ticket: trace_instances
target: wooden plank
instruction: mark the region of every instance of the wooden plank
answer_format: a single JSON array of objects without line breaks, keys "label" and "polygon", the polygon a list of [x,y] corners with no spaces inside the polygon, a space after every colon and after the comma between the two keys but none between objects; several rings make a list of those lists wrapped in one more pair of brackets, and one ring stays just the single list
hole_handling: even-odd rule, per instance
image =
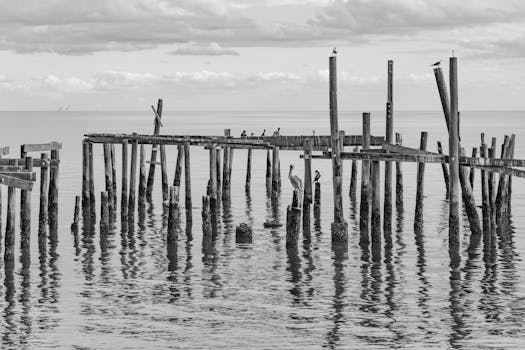
[{"label": "wooden plank", "polygon": [[25,190],[30,191],[32,190],[33,182],[1,174],[0,175],[0,184],[5,185],[9,187],[13,187],[18,188]]},{"label": "wooden plank", "polygon": [[[56,167],[60,164],[58,160],[50,160],[52,161],[41,159],[33,159],[33,167]],[[12,160],[17,160],[19,164],[24,164],[25,160],[21,158],[15,159],[4,158],[0,158],[0,166],[7,166],[12,165]]]},{"label": "wooden plank", "polygon": [[34,172],[30,172],[24,171],[26,172],[16,171],[0,171],[0,175],[16,178],[27,181],[36,181],[36,173]]},{"label": "wooden plank", "polygon": [[21,150],[26,153],[31,152],[41,152],[54,150],[58,150],[62,149],[62,144],[63,143],[54,141],[54,142],[45,143],[39,144],[25,144],[21,146]]}]

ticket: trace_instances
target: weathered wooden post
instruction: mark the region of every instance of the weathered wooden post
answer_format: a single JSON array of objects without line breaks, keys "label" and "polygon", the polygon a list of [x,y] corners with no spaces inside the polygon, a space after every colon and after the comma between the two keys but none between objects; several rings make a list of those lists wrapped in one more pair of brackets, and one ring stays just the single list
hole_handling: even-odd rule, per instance
[{"label": "weathered wooden post", "polygon": [[121,216],[122,220],[127,220],[128,214],[128,140],[124,140],[122,143],[122,160],[121,193]]},{"label": "weathered wooden post", "polygon": [[[510,214],[511,207],[512,187],[512,175],[508,175],[508,181],[506,193],[507,200],[505,204],[505,210],[507,214]],[[511,139],[510,159],[514,159],[515,145],[515,134],[512,134]]]},{"label": "weathered wooden post", "polygon": [[272,183],[272,166],[270,153],[270,149],[267,150],[266,170],[266,186],[267,192],[271,193]]},{"label": "weathered wooden post", "polygon": [[83,151],[82,164],[82,206],[87,209],[90,205],[90,189],[89,166],[89,145],[87,141],[83,141],[82,146]]},{"label": "weathered wooden post", "polygon": [[180,190],[181,185],[182,169],[182,164],[184,157],[184,149],[183,145],[178,145],[177,148],[177,156],[175,172],[174,176],[173,185],[175,189],[175,200],[178,204],[179,202]]},{"label": "weathered wooden post", "polygon": [[51,150],[51,162],[54,163],[50,165],[50,177],[48,201],[48,215],[50,227],[52,231],[56,231],[58,222],[58,189],[59,167],[60,158],[59,155],[59,150]]},{"label": "weathered wooden post", "polygon": [[[363,246],[368,246],[369,242],[369,237],[368,230],[369,232],[370,202],[370,161],[363,158],[361,166],[362,171],[361,176],[361,189],[360,212],[360,232],[361,230],[360,243]],[[363,113],[363,136],[362,149],[367,151],[370,147],[370,113]]]},{"label": "weathered wooden post", "polygon": [[[385,165],[384,209],[383,224],[383,229],[385,233],[391,232],[392,218],[392,162],[386,160]],[[394,134],[393,130],[394,126],[393,115],[393,60],[388,60],[388,86],[387,93],[386,116],[386,132],[385,137],[388,144],[394,144]]]},{"label": "weathered wooden post", "polygon": [[214,143],[209,150],[209,162],[210,168],[209,172],[210,186],[210,196],[209,194],[210,209],[212,220],[212,225],[214,225],[214,221],[216,221],[217,213],[217,184],[216,180],[217,176],[216,171],[217,173],[216,162],[216,146]]},{"label": "weathered wooden post", "polygon": [[[472,190],[474,189],[475,170],[475,169],[476,168],[472,167],[471,166],[469,176],[469,180]],[[473,147],[472,150],[472,158],[476,158],[477,156],[478,149],[475,147]]]},{"label": "weathered wooden post", "polygon": [[[461,165],[459,170],[460,170],[459,177],[460,175],[460,183],[462,190],[462,195],[469,224],[472,234],[482,235],[482,230],[476,203],[475,203],[472,189],[468,180],[469,170],[468,166]],[[462,157],[466,156],[463,146],[460,149],[460,156]]]},{"label": "weathered wooden post", "polygon": [[128,221],[132,224],[134,223],[135,205],[136,200],[135,198],[136,188],[137,166],[137,158],[138,144],[136,140],[133,140],[131,146],[131,159],[130,172],[129,187],[128,210]]},{"label": "weathered wooden post", "polygon": [[89,191],[90,199],[91,217],[94,219],[96,211],[96,206],[95,208],[96,202],[95,194],[94,177],[94,167],[93,154],[94,156],[93,149],[93,143],[89,142],[88,144],[89,152]]},{"label": "weathered wooden post", "polygon": [[167,172],[167,163],[165,145],[161,143],[160,148],[161,170],[162,193],[162,196],[163,206],[167,208],[169,205],[169,188]]},{"label": "weathered wooden post", "polygon": [[[29,248],[31,227],[31,191],[21,190],[21,246],[22,250]],[[25,170],[31,173],[33,172],[33,158],[31,157],[25,156]]]},{"label": "weathered wooden post", "polygon": [[[491,225],[491,229],[495,228],[496,222],[496,194],[497,190],[496,183],[496,174],[493,172],[489,172],[489,197],[490,209]],[[496,158],[496,142],[497,142],[494,136],[491,141],[491,147],[489,150],[489,158],[493,159]]]},{"label": "weathered wooden post", "polygon": [[100,233],[102,234],[107,233],[108,229],[109,229],[110,213],[109,204],[112,200],[110,199],[107,191],[102,191],[101,194],[101,207],[100,228]]},{"label": "weathered wooden post", "polygon": [[[221,199],[222,197],[222,179],[221,181],[222,172],[221,168],[222,164],[222,155],[221,148],[217,147],[216,156],[217,179],[217,199]],[[218,200],[217,205],[220,206],[221,202],[222,201]]]},{"label": "weathered wooden post", "polygon": [[192,226],[192,207],[191,184],[191,174],[190,151],[190,145],[187,139],[184,144],[185,180],[185,201],[186,223],[187,229]]},{"label": "weathered wooden post", "polygon": [[4,258],[6,265],[14,260],[15,231],[15,222],[16,212],[15,214],[16,206],[16,187],[8,186],[7,208],[6,231],[5,237]]},{"label": "weathered wooden post", "polygon": [[[423,224],[423,215],[424,193],[424,184],[425,166],[425,162],[418,162],[417,179],[416,202],[415,206],[414,229],[416,233],[421,232]],[[428,132],[421,132],[420,143],[420,150],[426,151],[427,147]]]},{"label": "weathered wooden post", "polygon": [[212,234],[212,227],[210,211],[210,200],[209,196],[203,196],[202,199],[202,221],[203,239],[203,243],[209,239],[210,240],[211,240]]},{"label": "weathered wooden post", "polygon": [[304,185],[303,208],[303,236],[305,240],[310,240],[310,206],[313,201],[312,186],[311,165],[312,143],[312,139],[305,139],[303,144],[304,148]]},{"label": "weathered wooden post", "polygon": [[[399,213],[403,211],[404,202],[403,204],[403,180],[402,167],[402,163],[398,161],[396,161],[396,209]],[[401,146],[402,144],[402,138],[401,134],[397,133],[395,135],[396,141],[396,145]]]},{"label": "weathered wooden post", "polygon": [[[449,175],[448,168],[446,163],[441,163],[442,171],[446,189],[446,198],[450,197],[449,196]],[[441,141],[437,141],[437,146],[438,152],[441,156],[443,154]]]},{"label": "weathered wooden post", "polygon": [[373,160],[371,166],[371,198],[372,202],[371,223],[371,235],[372,251],[376,251],[380,250],[381,246],[381,223],[380,200],[380,165],[379,161]]},{"label": "weathered wooden post", "polygon": [[[350,197],[352,201],[356,200],[357,180],[357,160],[353,158],[351,168],[351,174],[349,192]],[[353,150],[354,154],[358,152],[358,146],[355,146]]]},{"label": "weathered wooden post", "polygon": [[[487,172],[483,169],[481,172],[481,178],[482,200],[482,219],[483,231],[485,238],[490,231],[490,213],[489,190],[489,186]],[[480,156],[485,159],[487,159],[487,145],[484,143],[482,143],[480,149]]]},{"label": "weathered wooden post", "polygon": [[115,146],[112,142],[110,145],[111,151],[111,166],[112,182],[113,190],[112,192],[113,198],[109,200],[113,200],[113,207],[115,211],[114,214],[116,214],[117,206],[117,177],[115,155]]},{"label": "weathered wooden post", "polygon": [[279,189],[279,171],[278,167],[279,163],[279,146],[273,146],[273,150],[272,171],[272,196],[275,197],[278,195]]},{"label": "weathered wooden post", "polygon": [[300,195],[297,189],[294,189],[293,193],[293,197],[292,204],[287,207],[286,228],[286,249],[297,247],[297,244],[300,230],[301,214],[301,210],[299,205],[299,201]]},{"label": "weathered wooden post", "polygon": [[320,182],[315,182],[314,187],[314,207],[313,205],[314,216],[318,217],[320,215],[321,201],[321,189]]},{"label": "weathered wooden post", "polygon": [[177,190],[174,185],[170,189],[169,209],[168,216],[167,242],[168,245],[173,245],[177,243],[177,230],[176,225],[178,205],[178,197]]},{"label": "weathered wooden post", "polygon": [[230,189],[229,176],[230,171],[229,169],[230,163],[229,159],[231,154],[230,151],[230,147],[223,147],[223,170],[222,183],[223,187],[222,190],[222,199],[225,200],[229,200],[230,196],[229,197],[230,193],[229,187]]},{"label": "weathered wooden post", "polygon": [[252,154],[252,150],[250,147],[247,151],[247,166],[246,171],[245,188],[245,192],[250,192],[251,184],[251,172]]},{"label": "weathered wooden post", "polygon": [[112,180],[113,178],[112,174],[111,157],[111,149],[110,144],[104,142],[103,147],[104,158],[105,172],[105,188],[107,193],[109,213],[112,218],[115,209],[113,205],[114,204],[113,199],[113,184]]},{"label": "weathered wooden post", "polygon": [[76,196],[75,199],[74,213],[73,222],[71,226],[71,230],[73,231],[77,231],[78,229],[79,220],[80,212],[80,196]]},{"label": "weathered wooden post", "polygon": [[146,199],[147,186],[146,181],[146,157],[144,144],[140,145],[139,169],[139,176],[138,199],[138,207],[143,206]]},{"label": "weathered wooden post", "polygon": [[348,238],[348,225],[344,220],[342,202],[342,173],[341,152],[343,139],[341,139],[338,126],[337,90],[337,78],[336,57],[332,55],[329,59],[329,94],[330,116],[331,145],[333,180],[334,214],[334,221],[331,225],[332,239],[333,242],[347,242]]},{"label": "weathered wooden post", "polygon": [[48,177],[49,179],[48,172],[49,167],[48,156],[46,153],[42,153],[40,158],[44,161],[40,169],[40,195],[39,218],[39,237],[45,237],[47,232],[47,220],[48,214],[47,210],[48,206]]},{"label": "weathered wooden post", "polygon": [[[147,182],[146,195],[147,199],[151,201],[151,196],[153,188],[155,173],[155,168],[157,157],[157,145],[153,143],[151,152],[150,165]],[[160,127],[162,126],[161,120],[163,108],[163,103],[162,99],[158,99],[158,102],[156,112],[153,106],[152,107],[155,114],[154,129],[154,136],[158,135],[160,131]]]},{"label": "weathered wooden post", "polygon": [[[496,215],[497,219],[501,220],[504,210],[504,206],[506,202],[506,192],[508,181],[508,175],[500,174],[498,187],[497,191],[496,202]],[[509,159],[510,157],[512,138],[505,134],[504,142],[502,146],[501,159]],[[511,137],[515,137],[514,133]]]},{"label": "weathered wooden post", "polygon": [[[448,121],[449,129],[449,208],[449,250],[450,256],[453,261],[459,261],[460,258],[459,253],[460,244],[459,237],[459,149],[459,142],[458,137],[459,133],[458,126],[458,95],[457,72],[457,58],[451,56],[450,61],[449,81],[450,85],[450,109]],[[440,88],[440,96],[442,90]],[[444,100],[442,96],[442,104]]]}]

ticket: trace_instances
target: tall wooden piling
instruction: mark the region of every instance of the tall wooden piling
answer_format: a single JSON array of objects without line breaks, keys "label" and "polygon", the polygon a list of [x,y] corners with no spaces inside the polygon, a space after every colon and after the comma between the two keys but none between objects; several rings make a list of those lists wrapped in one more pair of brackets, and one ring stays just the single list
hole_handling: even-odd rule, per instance
[{"label": "tall wooden piling", "polygon": [[90,189],[89,166],[89,145],[87,141],[83,141],[82,146],[83,155],[82,158],[82,205],[84,208],[88,208],[90,204]]},{"label": "tall wooden piling", "polygon": [[[146,195],[147,199],[151,201],[151,196],[153,188],[155,173],[155,168],[157,157],[157,145],[153,144],[152,146],[149,171],[147,180]],[[161,120],[163,108],[163,103],[162,98],[158,100],[157,108],[155,112],[154,131],[155,136],[159,134],[161,125]]]},{"label": "tall wooden piling", "polygon": [[104,143],[103,146],[104,159],[105,179],[105,187],[107,194],[108,202],[108,206],[111,217],[114,213],[113,198],[113,181],[111,159],[111,149],[110,144]]},{"label": "tall wooden piling", "polygon": [[288,249],[297,247],[298,239],[300,230],[301,214],[301,210],[299,204],[299,199],[301,195],[296,188],[294,189],[293,194],[292,204],[287,207],[286,226],[286,248]]},{"label": "tall wooden piling", "polygon": [[162,193],[162,197],[163,205],[166,207],[170,206],[169,205],[169,186],[167,172],[167,165],[166,152],[165,145],[160,145],[160,149],[161,169],[161,173]]},{"label": "tall wooden piling", "polygon": [[266,186],[267,192],[271,192],[272,184],[272,167],[270,151],[268,148],[267,152],[266,165],[266,172],[265,176],[266,180]]},{"label": "tall wooden piling", "polygon": [[131,145],[131,158],[130,171],[129,186],[128,209],[128,221],[132,224],[134,221],[135,207],[136,197],[135,199],[136,189],[137,165],[137,160],[138,144],[136,140],[134,140]]},{"label": "tall wooden piling", "polygon": [[184,142],[184,149],[185,183],[185,203],[186,221],[187,229],[192,226],[192,207],[191,184],[191,173],[190,152],[190,148],[189,141]]},{"label": "tall wooden piling", "polygon": [[[360,229],[361,233],[360,238],[360,244],[368,246],[369,242],[369,237],[368,230],[369,232],[370,202],[370,160],[363,160],[361,166],[362,171],[361,174],[361,188],[360,211]],[[367,151],[370,147],[370,113],[363,113],[363,136],[362,149]]]},{"label": "tall wooden piling", "polygon": [[122,160],[121,193],[121,216],[123,220],[126,220],[128,216],[128,141],[126,140],[122,142]]},{"label": "tall wooden piling", "polygon": [[178,204],[179,202],[180,190],[181,185],[182,169],[182,165],[184,158],[184,149],[183,145],[178,145],[177,148],[177,156],[173,185],[175,189],[175,200]]},{"label": "tall wooden piling", "polygon": [[[222,198],[222,178],[221,180],[222,174],[222,168],[221,170],[222,162],[222,154],[221,150],[218,146],[216,152],[216,158],[217,178],[217,198],[220,199]],[[217,205],[220,206],[220,201],[218,201]]]},{"label": "tall wooden piling", "polygon": [[[460,183],[462,191],[462,196],[465,207],[465,209],[469,223],[470,229],[473,235],[481,235],[483,231],[481,225],[477,208],[474,198],[472,188],[470,187],[470,183],[468,179],[469,171],[469,166],[460,166],[460,171],[459,175],[460,179]],[[464,148],[460,148],[460,156],[466,156]]]},{"label": "tall wooden piling", "polygon": [[110,215],[110,208],[109,210],[111,199],[109,196],[107,191],[102,191],[101,194],[101,209],[100,226],[100,230],[101,234],[106,233],[109,228]]},{"label": "tall wooden piling", "polygon": [[229,157],[230,159],[230,147],[224,147],[223,150],[223,162],[222,189],[222,199],[225,200],[229,200],[230,196],[230,187],[229,176],[230,172],[229,168],[230,164]]},{"label": "tall wooden piling", "polygon": [[[498,219],[502,219],[505,210],[505,206],[507,201],[507,189],[508,184],[509,176],[505,174],[500,174],[497,196],[496,197],[496,214]],[[504,159],[509,159],[511,155],[511,151],[513,142],[514,142],[515,134],[511,134],[513,135],[510,137],[506,135],[504,141],[502,149],[501,158]]]},{"label": "tall wooden piling", "polygon": [[348,238],[348,226],[344,219],[342,201],[342,164],[341,160],[342,140],[339,132],[338,121],[337,92],[337,78],[336,57],[332,55],[329,59],[329,95],[330,117],[331,146],[333,179],[334,216],[334,221],[331,226],[332,238],[332,242],[347,242]]},{"label": "tall wooden piling", "polygon": [[112,142],[111,147],[111,167],[112,183],[113,189],[112,193],[113,197],[108,200],[113,200],[113,207],[115,211],[114,214],[116,213],[117,205],[117,174],[116,169],[115,150],[115,146]]},{"label": "tall wooden piling", "polygon": [[[414,229],[416,233],[421,232],[423,223],[423,215],[424,193],[424,186],[425,166],[425,162],[418,162],[417,179],[416,201],[415,206]],[[421,132],[420,141],[420,150],[426,151],[427,147],[428,132]]]},{"label": "tall wooden piling", "polygon": [[371,236],[372,250],[377,251],[381,246],[381,223],[380,200],[380,165],[379,161],[372,161],[371,168],[371,198],[372,202],[371,223]]},{"label": "tall wooden piling", "polygon": [[146,197],[147,188],[146,179],[146,157],[144,144],[140,145],[139,169],[139,176],[138,199],[138,203],[139,207],[143,205],[145,201]]},{"label": "tall wooden piling", "polygon": [[[507,214],[510,214],[511,205],[512,189],[512,175],[509,175],[508,178],[506,193],[507,200],[505,204],[505,210]],[[512,134],[511,139],[510,153],[509,158],[512,159],[514,158],[515,146],[515,134]]]},{"label": "tall wooden piling", "polygon": [[272,196],[277,196],[277,195],[279,191],[279,171],[278,167],[279,163],[279,147],[277,146],[273,146],[273,150],[272,171]]},{"label": "tall wooden piling", "polygon": [[4,258],[5,263],[9,263],[13,262],[14,256],[15,234],[15,220],[16,212],[15,214],[16,206],[16,187],[8,186],[7,208],[6,231],[5,237]]},{"label": "tall wooden piling", "polygon": [[[392,218],[392,162],[388,161],[385,164],[384,194],[383,227],[384,232],[391,232]],[[394,144],[394,135],[393,128],[394,130],[393,109],[393,60],[388,60],[388,85],[387,92],[386,115],[386,126],[385,141],[389,144]]]},{"label": "tall wooden piling", "polygon": [[[485,170],[481,170],[481,179],[482,201],[482,222],[483,232],[485,236],[490,232],[490,212],[489,189],[489,181],[487,172]],[[482,142],[480,149],[480,156],[485,159],[487,159],[487,145]]]},{"label": "tall wooden piling", "polygon": [[209,164],[210,168],[209,172],[210,188],[210,209],[212,216],[213,221],[217,213],[217,183],[216,181],[217,177],[216,156],[217,152],[216,151],[216,145],[212,145],[212,146],[209,150]]},{"label": "tall wooden piling", "polygon": [[54,165],[50,165],[50,180],[49,184],[48,207],[48,217],[50,226],[53,232],[56,230],[58,222],[58,189],[59,169],[59,165],[60,159],[58,150],[51,150],[51,162],[55,163]]},{"label": "tall wooden piling", "polygon": [[178,197],[177,190],[174,185],[170,189],[169,209],[168,214],[167,245],[173,245],[177,243],[177,231],[176,224],[178,204]]},{"label": "tall wooden piling", "polygon": [[312,147],[312,139],[305,139],[303,144],[304,150],[304,202],[309,204],[313,202],[312,185],[311,165],[312,159],[311,161]]},{"label": "tall wooden piling", "polygon": [[[471,167],[470,170],[469,177],[469,181],[472,189],[474,189],[475,170],[475,168]],[[472,150],[472,158],[476,158],[477,157],[478,149],[475,147],[473,147]]]},{"label": "tall wooden piling", "polygon": [[48,174],[49,168],[48,156],[46,153],[42,153],[40,158],[44,161],[40,169],[40,195],[39,218],[39,237],[45,237],[47,232],[48,204],[48,186],[49,178]]},{"label": "tall wooden piling", "polygon": [[[402,163],[398,161],[396,161],[396,210],[399,212],[403,211],[403,182]],[[396,145],[401,146],[402,144],[402,138],[401,134],[397,133],[395,135],[396,141]]]},{"label": "tall wooden piling", "polygon": [[252,157],[252,150],[250,147],[247,151],[247,165],[246,169],[245,188],[245,192],[250,192],[251,184],[251,177]]},{"label": "tall wooden piling", "polygon": [[[449,250],[452,261],[459,261],[459,250],[460,246],[459,235],[459,149],[459,142],[458,137],[459,133],[458,126],[458,94],[457,71],[457,58],[451,56],[450,61],[449,81],[450,85],[450,109],[448,121],[449,129],[449,219]],[[445,113],[447,109],[444,109]]]},{"label": "tall wooden piling", "polygon": [[[490,218],[491,230],[495,228],[496,222],[496,204],[495,206],[497,189],[496,180],[496,175],[493,171],[488,173],[489,181],[489,194],[490,214]],[[492,159],[496,158],[496,139],[494,136],[491,141],[491,147],[488,151],[488,157]]]},{"label": "tall wooden piling", "polygon": [[[446,198],[450,197],[449,196],[449,173],[448,168],[446,163],[441,163],[442,171],[445,184],[446,192]],[[441,141],[437,141],[437,146],[438,152],[441,156],[443,154]]]},{"label": "tall wooden piling", "polygon": [[89,152],[88,154],[89,158],[88,163],[89,161],[89,186],[90,204],[92,215],[90,216],[94,217],[95,215],[96,209],[95,205],[96,201],[95,195],[94,176],[94,164],[93,160],[94,156],[93,151],[93,145],[90,141],[88,144]]},{"label": "tall wooden piling", "polygon": [[[30,235],[31,229],[31,191],[21,190],[21,212],[20,210],[21,218],[21,246],[22,250],[29,248]],[[31,157],[25,156],[25,170],[31,173],[33,172],[33,158]]]},{"label": "tall wooden piling", "polygon": [[[357,183],[357,160],[353,159],[352,162],[351,169],[351,173],[349,190],[349,194],[352,201],[356,201]],[[358,152],[358,148],[356,145],[353,150],[354,154]]]}]

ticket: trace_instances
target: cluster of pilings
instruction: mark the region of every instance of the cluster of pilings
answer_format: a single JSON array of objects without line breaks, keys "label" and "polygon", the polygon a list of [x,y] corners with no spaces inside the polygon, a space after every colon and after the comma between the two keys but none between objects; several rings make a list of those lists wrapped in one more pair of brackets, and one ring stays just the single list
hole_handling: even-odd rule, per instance
[{"label": "cluster of pilings", "polygon": [[[44,144],[25,144],[20,146],[20,158],[5,158],[9,153],[9,147],[0,148],[0,185],[0,211],[0,227],[2,220],[2,187],[7,186],[7,201],[4,246],[4,260],[6,268],[12,268],[14,261],[14,255],[16,224],[16,197],[17,189],[20,190],[20,243],[24,265],[29,262],[29,253],[31,230],[31,195],[36,177],[35,168],[40,168],[39,215],[38,233],[39,241],[46,241],[48,232],[52,238],[56,238],[58,222],[58,198],[59,152],[62,146],[58,141]],[[42,152],[39,158],[34,158],[28,154]]]},{"label": "cluster of pilings", "polygon": [[[445,155],[440,141],[436,152],[427,151],[427,132],[422,132],[418,149],[402,146],[402,136],[394,131],[393,62],[388,60],[387,71],[388,77],[385,126],[385,137],[370,135],[370,113],[362,113],[362,135],[345,135],[338,125],[336,56],[329,59],[330,135],[308,135],[292,136],[280,135],[279,130],[268,136],[243,135],[234,138],[228,128],[222,136],[182,135],[161,135],[162,99],[152,109],[156,118],[153,135],[125,134],[87,134],[83,144],[83,173],[82,204],[88,220],[95,221],[95,200],[93,172],[93,143],[104,144],[105,191],[101,193],[100,231],[106,232],[117,215],[117,182],[115,158],[115,144],[122,148],[121,218],[124,224],[133,224],[136,202],[137,160],[139,164],[138,195],[138,208],[151,198],[156,164],[161,166],[163,203],[168,212],[168,242],[175,242],[181,184],[182,163],[185,169],[185,203],[187,232],[191,232],[192,214],[190,159],[190,146],[201,146],[209,151],[209,180],[202,202],[203,247],[208,246],[216,237],[218,212],[222,202],[230,201],[232,184],[232,165],[235,149],[247,149],[247,162],[244,188],[248,193],[251,188],[252,149],[266,150],[266,167],[265,180],[267,193],[272,199],[279,198],[282,186],[279,151],[302,151],[305,173],[302,181],[290,172],[290,183],[294,187],[292,202],[287,208],[286,247],[296,248],[302,226],[305,236],[308,229],[312,202],[314,215],[320,212],[321,194],[320,183],[312,178],[312,159],[328,159],[332,160],[333,204],[332,241],[334,245],[348,244],[348,226],[343,215],[343,160],[352,160],[349,195],[352,202],[357,203],[357,188],[358,164],[361,163],[361,171],[359,221],[361,246],[378,256],[382,246],[382,233],[388,242],[392,228],[392,214],[394,206],[392,162],[395,162],[395,209],[403,212],[403,183],[402,162],[418,162],[414,229],[416,234],[422,232],[423,220],[425,163],[441,163],[449,205],[449,246],[452,261],[459,261],[459,197],[460,191],[472,235],[491,239],[494,229],[510,210],[510,200],[512,176],[525,177],[525,172],[514,168],[525,166],[525,161],[513,159],[515,136],[505,137],[500,159],[496,159],[496,138],[492,139],[491,148],[486,145],[483,133],[480,148],[480,158],[474,149],[471,157],[466,157],[460,143],[457,74],[457,58],[450,58],[449,96],[441,67],[436,67],[434,71],[448,131],[449,154]],[[168,182],[166,145],[177,145],[176,167],[172,187]],[[473,195],[475,169],[481,169],[482,222]],[[243,243],[251,241],[251,227],[243,225],[237,228],[237,235]],[[384,204],[380,203],[380,162],[384,162]],[[152,145],[148,171],[144,145]],[[264,227],[275,227],[281,224],[269,222]],[[353,147],[353,152],[345,152],[345,147]],[[127,155],[131,144],[131,162]]]}]

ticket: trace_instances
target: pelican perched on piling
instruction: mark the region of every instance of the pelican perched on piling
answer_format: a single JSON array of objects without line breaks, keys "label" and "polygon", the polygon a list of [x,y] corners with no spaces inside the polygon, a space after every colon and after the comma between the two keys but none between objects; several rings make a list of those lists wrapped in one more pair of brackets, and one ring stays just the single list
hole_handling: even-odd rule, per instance
[{"label": "pelican perched on piling", "polygon": [[319,180],[321,176],[320,172],[317,170],[315,170],[314,184],[315,182],[319,182]]},{"label": "pelican perched on piling", "polygon": [[293,174],[294,165],[292,164],[290,164],[289,173],[288,177],[290,181],[290,182],[294,188],[296,190],[300,193],[298,194],[302,193],[303,185],[302,180],[297,176]]}]

